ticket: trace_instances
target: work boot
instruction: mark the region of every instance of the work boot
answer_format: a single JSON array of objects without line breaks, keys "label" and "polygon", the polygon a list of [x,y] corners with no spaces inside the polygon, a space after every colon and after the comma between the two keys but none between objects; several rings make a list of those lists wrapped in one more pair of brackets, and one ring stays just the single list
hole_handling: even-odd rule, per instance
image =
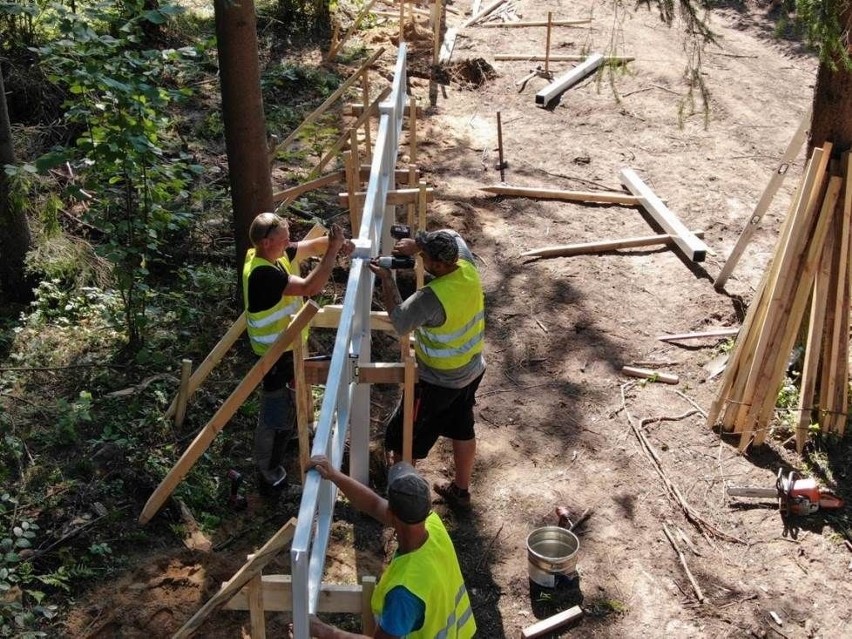
[{"label": "work boot", "polygon": [[450,506],[456,506],[464,508],[469,508],[471,504],[471,496],[469,490],[459,488],[453,481],[439,484],[433,484],[434,491]]},{"label": "work boot", "polygon": [[277,499],[288,486],[288,480],[286,472],[283,467],[279,466],[274,469],[267,471],[258,471],[258,493],[263,497]]}]

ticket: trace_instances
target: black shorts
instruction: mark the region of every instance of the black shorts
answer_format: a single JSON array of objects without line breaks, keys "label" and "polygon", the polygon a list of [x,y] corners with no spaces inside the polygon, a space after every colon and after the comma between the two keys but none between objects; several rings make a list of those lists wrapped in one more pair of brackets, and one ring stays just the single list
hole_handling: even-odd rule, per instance
[{"label": "black shorts", "polygon": [[[426,382],[418,382],[415,386],[413,432],[413,459],[425,459],[440,436],[463,441],[472,440],[475,436],[473,407],[475,403],[475,394],[483,376],[482,374],[465,387],[456,389],[437,386]],[[385,440],[385,449],[397,453],[402,453],[403,402],[399,403],[386,429]]]}]

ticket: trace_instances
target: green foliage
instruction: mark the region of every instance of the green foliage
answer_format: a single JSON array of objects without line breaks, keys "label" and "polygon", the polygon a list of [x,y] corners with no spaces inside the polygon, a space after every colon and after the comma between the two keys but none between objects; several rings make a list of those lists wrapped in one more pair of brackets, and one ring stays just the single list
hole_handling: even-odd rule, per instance
[{"label": "green foliage", "polygon": [[776,410],[777,422],[774,428],[775,431],[787,434],[792,433],[797,425],[798,417],[798,407],[800,394],[796,379],[797,376],[789,375],[785,377],[784,382],[778,394],[776,402]]},{"label": "green foliage", "polygon": [[328,32],[330,21],[330,9],[332,4],[336,4],[329,0],[276,0],[271,6],[266,8],[270,18],[274,19],[284,36],[317,36]]},{"label": "green foliage", "polygon": [[[52,81],[67,90],[66,119],[83,131],[73,147],[56,149],[38,159],[33,166],[42,173],[66,162],[76,168],[80,179],[68,187],[66,197],[88,202],[88,222],[103,233],[96,252],[113,265],[113,274],[123,305],[125,326],[129,344],[135,348],[143,342],[147,327],[146,309],[150,299],[150,265],[159,261],[168,262],[168,244],[187,227],[191,219],[188,210],[190,182],[200,171],[175,134],[175,124],[168,111],[171,105],[185,100],[192,92],[182,87],[198,51],[192,48],[159,51],[140,48],[145,22],[159,24],[179,9],[165,4],[155,11],[142,11],[142,2],[119,3],[109,2],[79,9],[77,14],[58,6],[53,25],[61,37],[37,49]],[[98,198],[91,198],[89,192],[98,192]]]},{"label": "green foliage", "polygon": [[61,573],[37,574],[28,559],[33,553],[32,549],[40,527],[20,512],[18,501],[11,494],[3,493],[0,497],[0,637],[45,637],[45,633],[38,631],[39,624],[44,620],[51,620],[57,614],[57,605],[45,604],[45,594],[38,585],[56,586],[67,589],[68,583]]},{"label": "green foliage", "polygon": [[848,0],[796,0],[796,20],[804,25],[810,43],[820,45],[820,58],[822,63],[828,64],[830,68],[837,70],[839,65],[847,71],[852,71],[852,60],[848,47],[848,25],[841,24],[840,19],[844,11],[849,11]]}]

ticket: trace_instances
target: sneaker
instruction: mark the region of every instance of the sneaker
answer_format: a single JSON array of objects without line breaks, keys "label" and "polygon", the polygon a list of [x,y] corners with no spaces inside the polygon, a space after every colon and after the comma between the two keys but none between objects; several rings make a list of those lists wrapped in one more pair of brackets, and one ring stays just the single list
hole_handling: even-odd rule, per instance
[{"label": "sneaker", "polygon": [[447,482],[439,484],[434,484],[433,487],[434,490],[449,506],[470,507],[471,501],[471,496],[469,490],[464,490],[456,486],[454,482]]}]

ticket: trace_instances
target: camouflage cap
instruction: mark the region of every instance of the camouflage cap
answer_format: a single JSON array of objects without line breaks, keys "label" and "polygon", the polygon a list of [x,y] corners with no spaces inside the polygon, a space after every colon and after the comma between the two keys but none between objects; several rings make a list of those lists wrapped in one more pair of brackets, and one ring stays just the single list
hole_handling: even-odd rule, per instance
[{"label": "camouflage cap", "polygon": [[429,232],[421,231],[416,236],[415,241],[420,250],[432,259],[449,264],[454,264],[458,259],[459,252],[458,245],[454,236],[446,231],[437,231]]}]

